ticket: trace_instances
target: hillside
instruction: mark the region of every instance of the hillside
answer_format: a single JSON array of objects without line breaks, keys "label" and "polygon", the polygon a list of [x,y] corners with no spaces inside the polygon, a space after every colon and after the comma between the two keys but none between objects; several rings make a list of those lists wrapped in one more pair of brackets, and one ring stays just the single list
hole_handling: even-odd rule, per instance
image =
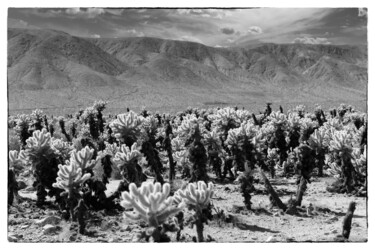
[{"label": "hillside", "polygon": [[288,44],[262,44],[258,46],[235,48],[215,48],[196,43],[144,37],[138,38],[85,38],[75,37],[63,32],[50,30],[38,30],[8,29],[8,73],[9,107],[11,111],[29,108],[54,108],[83,106],[99,98],[109,100],[113,103],[113,108],[134,107],[144,106],[163,109],[175,106],[221,104],[219,103],[246,105],[260,102],[271,101],[275,103],[292,102],[366,101],[367,77],[367,48],[351,46]]}]

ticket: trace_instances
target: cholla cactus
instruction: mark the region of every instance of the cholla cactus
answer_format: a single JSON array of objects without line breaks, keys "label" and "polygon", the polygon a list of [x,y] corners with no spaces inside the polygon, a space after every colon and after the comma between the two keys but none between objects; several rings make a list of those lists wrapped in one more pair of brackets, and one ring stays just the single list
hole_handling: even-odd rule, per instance
[{"label": "cholla cactus", "polygon": [[68,198],[73,198],[74,193],[78,193],[78,189],[79,185],[80,185],[91,177],[91,174],[89,173],[82,175],[82,169],[78,163],[74,161],[69,162],[68,160],[65,165],[59,164],[58,169],[59,167],[58,176],[56,179],[56,183],[53,184],[53,188],[54,187],[65,190],[65,191],[68,195]]},{"label": "cholla cactus", "polygon": [[9,167],[15,170],[19,170],[22,169],[22,161],[19,157],[19,152],[15,150],[11,150],[13,151],[9,151]]},{"label": "cholla cactus", "polygon": [[334,177],[337,178],[339,178],[344,175],[343,174],[341,167],[335,162],[328,162],[327,165],[329,166],[328,173]]},{"label": "cholla cactus", "polygon": [[195,210],[195,219],[194,224],[196,224],[197,235],[198,237],[198,242],[204,242],[203,231],[204,227],[203,223],[208,219],[203,211],[209,207],[210,201],[213,195],[213,186],[212,182],[207,185],[203,181],[199,181],[198,184],[194,183],[189,183],[188,187],[184,191],[178,190],[174,198],[178,201],[182,201],[187,204],[189,209]]},{"label": "cholla cactus", "polygon": [[298,114],[301,118],[304,117],[305,113],[306,107],[305,105],[298,105],[295,109],[298,113]]},{"label": "cholla cactus", "polygon": [[308,141],[309,146],[315,151],[315,162],[318,168],[318,176],[322,177],[323,175],[323,170],[325,158],[325,154],[327,153],[328,149],[328,147],[326,147],[324,139],[324,135],[320,129],[316,129],[312,135],[310,137]]},{"label": "cholla cactus", "polygon": [[141,168],[138,164],[139,161],[143,158],[143,154],[137,149],[137,143],[134,143],[130,149],[125,145],[120,146],[120,151],[116,153],[114,158],[113,160],[117,167],[121,170],[122,174],[126,181],[130,182],[134,182],[138,185],[140,185],[144,180],[145,182],[146,178],[143,173]]},{"label": "cholla cactus", "polygon": [[90,149],[87,145],[86,147],[79,151],[74,150],[71,154],[71,161],[76,162],[78,165],[82,170],[84,172],[89,169],[93,168],[99,159],[92,159],[94,154],[94,149]]},{"label": "cholla cactus", "polygon": [[346,131],[335,131],[335,132],[332,137],[332,141],[330,143],[329,147],[331,151],[342,152],[342,153],[346,152],[350,153],[352,150],[352,141],[350,136],[348,132]]},{"label": "cholla cactus", "polygon": [[169,183],[165,183],[163,186],[158,182],[154,184],[149,182],[143,182],[141,187],[137,188],[136,184],[132,183],[129,186],[129,192],[123,192],[122,195],[123,200],[121,204],[125,209],[134,208],[133,212],[124,212],[125,217],[129,218],[133,220],[142,220],[148,223],[149,226],[156,227],[160,226],[169,217],[179,212],[183,208],[184,204],[180,203],[177,207],[173,206],[173,197],[169,197],[170,191],[170,187]]},{"label": "cholla cactus", "polygon": [[26,144],[26,140],[31,136],[31,133],[29,131],[29,126],[30,118],[26,115],[22,114],[17,116],[15,130],[23,146],[27,145]]},{"label": "cholla cactus", "polygon": [[236,116],[239,121],[240,123],[241,121],[241,123],[246,121],[251,117],[251,113],[249,111],[245,110],[236,110]]},{"label": "cholla cactus", "polygon": [[286,125],[287,121],[288,121],[286,115],[278,111],[276,112],[272,112],[269,117],[271,124],[275,126],[280,125],[284,125],[282,126]]},{"label": "cholla cactus", "polygon": [[224,134],[222,135],[226,138],[228,131],[231,129],[238,127],[240,123],[237,119],[237,115],[235,110],[232,108],[228,107],[218,110],[217,110],[216,114],[212,115],[209,115],[208,119],[212,120],[212,126],[218,129],[218,132]]},{"label": "cholla cactus", "polygon": [[63,162],[69,159],[71,153],[74,149],[73,145],[71,145],[71,143],[63,141],[64,140],[58,139],[52,139],[51,148],[61,157],[61,161]]},{"label": "cholla cactus", "polygon": [[191,177],[190,174],[191,163],[190,162],[188,156],[188,151],[186,150],[180,150],[182,151],[177,151],[173,153],[173,158],[176,162],[178,169],[182,174],[182,178],[187,178]]},{"label": "cholla cactus", "polygon": [[183,201],[184,202],[189,206],[193,207],[197,209],[202,209],[207,207],[213,195],[213,185],[211,182],[207,185],[205,182],[201,181],[197,182],[199,183],[189,183],[187,188],[183,191],[184,190],[179,190],[177,191],[177,195],[181,197]]},{"label": "cholla cactus", "polygon": [[81,184],[83,183],[91,177],[91,174],[89,173],[82,175],[82,169],[77,162],[72,160],[66,162],[66,165],[59,164],[58,169],[59,167],[58,176],[56,182],[52,184],[53,187],[58,188],[64,190],[62,196],[67,195],[67,204],[69,208],[71,218],[74,220],[74,209],[77,204],[79,199],[81,198],[80,189]]},{"label": "cholla cactus", "polygon": [[222,148],[221,145],[220,136],[216,129],[212,130],[214,131],[206,131],[208,132],[204,134],[204,144],[207,145],[212,148],[219,150]]},{"label": "cholla cactus", "polygon": [[308,141],[308,143],[311,147],[315,149],[316,148],[323,148],[325,147],[324,142],[324,135],[322,131],[320,130],[315,130],[311,135]]},{"label": "cholla cactus", "polygon": [[37,109],[33,111],[31,115],[32,121],[32,126],[34,130],[41,130],[43,127],[42,122],[43,124],[43,111],[39,109]]},{"label": "cholla cactus", "polygon": [[48,133],[46,129],[42,129],[41,131],[38,130],[33,132],[33,136],[26,140],[27,148],[43,148],[41,147],[49,146],[51,142],[51,137],[50,133]]},{"label": "cholla cactus", "polygon": [[110,127],[112,130],[117,140],[121,142],[126,144],[129,148],[135,142],[136,142],[138,137],[141,133],[141,126],[144,119],[143,117],[139,116],[131,110],[130,112],[123,114],[118,115],[116,120],[110,123]]},{"label": "cholla cactus", "polygon": [[313,133],[315,129],[319,127],[319,125],[317,121],[313,121],[311,118],[307,118],[307,117],[301,119],[300,134],[301,134],[300,141],[307,141],[312,133]]},{"label": "cholla cactus", "polygon": [[130,150],[126,145],[122,145],[120,148],[120,149],[115,155],[114,161],[119,167],[124,166],[125,166],[134,162],[142,159],[143,155],[137,148],[137,143],[135,143],[131,146]]},{"label": "cholla cactus", "polygon": [[132,183],[129,186],[129,192],[123,192],[121,205],[126,209],[133,208],[132,212],[124,211],[124,217],[134,220],[144,220],[149,226],[154,228],[152,233],[150,234],[153,238],[154,242],[162,242],[169,241],[169,237],[165,235],[168,227],[164,225],[167,221],[168,218],[176,214],[182,210],[185,204],[181,203],[176,206],[174,204],[174,197],[169,197],[170,191],[170,185],[166,183],[162,185],[158,182],[154,184],[149,182],[150,183],[143,182],[141,187],[137,188],[136,184]]},{"label": "cholla cactus", "polygon": [[190,135],[195,132],[195,127],[198,126],[201,131],[203,128],[203,126],[200,126],[201,122],[200,124],[201,119],[196,117],[196,115],[194,114],[187,114],[184,118],[180,126],[178,127],[177,132],[181,139],[185,139],[185,141],[192,136]]},{"label": "cholla cactus", "polygon": [[95,101],[93,105],[93,108],[99,112],[101,112],[107,107],[105,106],[109,103],[107,101],[99,100],[97,101]]},{"label": "cholla cactus", "polygon": [[178,151],[184,150],[186,149],[184,143],[184,142],[181,138],[177,136],[178,137],[173,138],[171,141],[172,150],[175,152]]},{"label": "cholla cactus", "polygon": [[[52,187],[57,175],[58,169],[58,164],[62,163],[54,149],[51,146],[51,138],[50,133],[47,132],[45,128],[40,131],[34,131],[33,136],[26,140],[27,144],[23,154],[29,163],[30,161],[36,180],[37,196],[38,198],[37,205],[43,205],[47,193],[50,197],[54,196],[58,199],[59,190]],[[45,189],[46,188],[49,190],[48,194]]]}]

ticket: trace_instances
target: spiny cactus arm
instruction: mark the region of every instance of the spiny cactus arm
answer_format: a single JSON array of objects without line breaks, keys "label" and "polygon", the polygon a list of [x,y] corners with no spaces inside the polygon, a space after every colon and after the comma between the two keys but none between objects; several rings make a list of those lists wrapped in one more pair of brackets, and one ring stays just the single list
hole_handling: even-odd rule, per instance
[{"label": "spiny cactus arm", "polygon": [[41,131],[39,130],[37,130],[33,132],[33,136],[29,138],[26,140],[27,146],[28,148],[41,147],[48,146],[46,145],[50,144],[51,138],[51,136],[44,127]]},{"label": "spiny cactus arm", "polygon": [[149,195],[147,191],[147,187],[145,186],[144,185],[141,189],[141,191],[139,191],[134,183],[131,183],[129,186],[130,195],[133,197],[137,197],[138,199],[144,207],[148,207],[151,205],[150,203],[146,197]]},{"label": "spiny cactus arm", "polygon": [[178,190],[177,193],[182,199],[185,202],[189,204],[196,204],[196,200],[195,200],[189,195],[185,193],[182,190]]},{"label": "spiny cactus arm", "polygon": [[56,182],[52,184],[52,186],[58,188],[63,189],[67,191],[72,191],[75,187],[79,185],[91,177],[91,173],[86,173],[86,174],[82,176],[82,170],[77,166],[75,162],[70,162],[70,165],[68,161],[67,160],[67,165],[59,165],[58,177],[56,178]]},{"label": "spiny cactus arm", "polygon": [[135,211],[134,212],[138,213],[143,219],[147,219],[147,211],[143,207],[139,205],[133,196],[126,192],[125,191],[122,195],[123,200],[121,203],[122,206],[126,208],[134,208]]},{"label": "spiny cactus arm", "polygon": [[12,167],[16,165],[20,162],[19,155],[18,151],[14,150],[10,151],[9,152],[9,166]]},{"label": "spiny cactus arm", "polygon": [[208,188],[207,186],[203,181],[199,181],[198,184],[190,183],[185,191],[179,190],[177,191],[177,195],[181,196],[186,203],[192,205],[204,207],[208,204],[213,194],[213,184],[211,183],[208,184]]},{"label": "spiny cactus arm", "polygon": [[137,188],[134,183],[129,185],[129,192],[122,193],[123,200],[120,204],[126,208],[134,208],[133,212],[128,212],[124,213],[125,216],[131,219],[137,220],[142,219],[147,222],[151,226],[156,227],[162,223],[165,219],[181,210],[184,205],[180,205],[176,207],[173,204],[174,198],[172,197],[165,198],[169,195],[170,188],[168,183],[164,183],[163,188],[160,183],[142,183],[142,187]]},{"label": "spiny cactus arm", "polygon": [[169,217],[179,212],[183,209],[185,205],[184,203],[180,203],[177,207],[173,207],[169,209],[165,210],[162,211],[164,212],[159,213],[156,217],[157,221],[164,221]]},{"label": "spiny cactus arm", "polygon": [[94,149],[90,149],[87,145],[86,147],[79,151],[78,152],[76,151],[73,152],[71,158],[72,156],[72,161],[74,161],[79,165],[81,169],[84,169],[92,165],[93,163],[92,158],[94,151]]}]

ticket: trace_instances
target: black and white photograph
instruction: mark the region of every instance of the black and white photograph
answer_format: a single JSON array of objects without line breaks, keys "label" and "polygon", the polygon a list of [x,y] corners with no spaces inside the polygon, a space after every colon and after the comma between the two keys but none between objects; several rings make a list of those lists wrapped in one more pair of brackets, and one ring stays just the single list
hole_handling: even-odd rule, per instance
[{"label": "black and white photograph", "polygon": [[7,166],[7,231],[7,244],[15,248],[20,243],[309,243],[364,243],[361,247],[367,247],[369,239],[368,201],[368,156],[369,64],[368,17],[373,10],[359,1],[351,6],[319,7],[285,7],[229,6],[156,6],[152,5],[103,7],[34,7],[6,6],[6,30],[6,72],[6,106],[3,117],[7,114],[7,153],[2,149]]}]

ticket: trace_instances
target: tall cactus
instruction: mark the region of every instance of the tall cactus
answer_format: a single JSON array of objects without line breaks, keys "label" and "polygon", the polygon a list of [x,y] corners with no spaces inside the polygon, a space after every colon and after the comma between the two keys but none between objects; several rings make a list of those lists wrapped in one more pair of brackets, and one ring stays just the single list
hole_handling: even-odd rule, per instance
[{"label": "tall cactus", "polygon": [[207,221],[207,217],[205,215],[203,210],[208,208],[211,199],[213,195],[213,186],[212,182],[207,185],[204,181],[200,181],[197,183],[189,183],[188,187],[184,191],[178,190],[176,194],[176,199],[181,200],[187,204],[188,208],[195,211],[195,216],[194,224],[196,225],[196,229],[198,238],[198,242],[204,242],[204,238],[203,233],[204,225],[203,223]]}]

